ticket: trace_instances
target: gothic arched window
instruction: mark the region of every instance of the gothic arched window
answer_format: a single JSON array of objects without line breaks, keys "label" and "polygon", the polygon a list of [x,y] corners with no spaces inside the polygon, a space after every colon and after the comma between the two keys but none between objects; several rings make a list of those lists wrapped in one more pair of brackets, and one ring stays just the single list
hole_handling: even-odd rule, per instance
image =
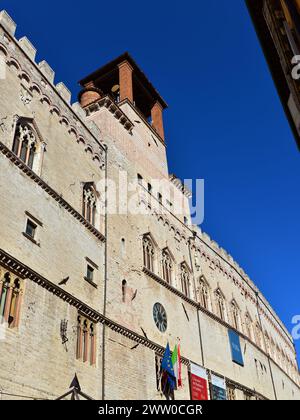
[{"label": "gothic arched window", "polygon": [[19,122],[16,127],[15,135],[14,140],[13,147],[13,151],[17,157],[19,157],[26,165],[32,169],[35,155],[37,148],[37,137],[34,130],[30,124],[26,122]]},{"label": "gothic arched window", "polygon": [[262,348],[262,331],[260,326],[258,322],[257,322],[255,326],[255,340],[258,347]]},{"label": "gothic arched window", "polygon": [[215,293],[215,297],[216,303],[217,314],[221,320],[225,321],[226,314],[225,305],[225,300],[224,296],[220,290],[221,289],[217,289]]},{"label": "gothic arched window", "polygon": [[199,287],[198,291],[199,297],[199,302],[203,308],[208,309],[209,309],[209,287],[205,280],[202,277],[199,281]]},{"label": "gothic arched window", "polygon": [[10,328],[18,327],[20,310],[22,293],[21,288],[21,283],[19,279],[12,279],[10,273],[6,273],[3,279],[0,279],[0,322],[3,321],[7,323]]},{"label": "gothic arched window", "polygon": [[145,235],[143,238],[143,249],[144,263],[144,267],[148,269],[149,271],[154,272],[154,258],[155,254],[153,242],[149,236],[150,235]]},{"label": "gothic arched window", "polygon": [[94,226],[95,226],[96,216],[97,200],[95,191],[92,184],[91,183],[87,183],[84,187],[83,192],[83,216],[88,222]]},{"label": "gothic arched window", "polygon": [[253,337],[252,336],[252,321],[250,316],[248,312],[247,312],[245,316],[245,324],[246,334],[251,341]]},{"label": "gothic arched window", "polygon": [[271,336],[270,341],[270,355],[274,360],[276,356],[276,346],[273,338]]},{"label": "gothic arched window", "polygon": [[166,248],[162,253],[162,264],[163,278],[167,283],[171,285],[172,281],[172,274],[173,266],[172,259],[168,250]]},{"label": "gothic arched window", "polygon": [[268,353],[270,356],[271,351],[271,347],[270,340],[269,336],[267,332],[265,332],[265,343],[267,355]]},{"label": "gothic arched window", "polygon": [[1,280],[1,284],[0,303],[0,319],[4,321],[4,317],[8,293],[10,286],[10,277],[9,273],[6,273],[3,280]]},{"label": "gothic arched window", "polygon": [[180,274],[181,278],[181,283],[182,291],[185,296],[190,297],[190,278],[189,271],[185,263],[181,264],[181,270]]},{"label": "gothic arched window", "polygon": [[20,280],[16,279],[13,284],[11,300],[11,302],[8,319],[8,323],[10,327],[12,327],[16,326],[19,308],[19,304],[21,288]]},{"label": "gothic arched window", "polygon": [[238,306],[234,299],[231,303],[231,311],[233,327],[238,330],[239,330],[240,326],[240,311]]},{"label": "gothic arched window", "polygon": [[96,365],[96,336],[95,325],[89,320],[78,315],[77,322],[77,334],[76,355],[77,359],[87,363],[87,361],[92,365]]}]

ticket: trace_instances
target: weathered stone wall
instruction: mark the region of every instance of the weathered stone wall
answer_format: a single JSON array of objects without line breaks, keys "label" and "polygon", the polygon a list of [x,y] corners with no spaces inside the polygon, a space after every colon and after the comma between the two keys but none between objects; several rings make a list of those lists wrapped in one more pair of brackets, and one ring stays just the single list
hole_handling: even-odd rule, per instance
[{"label": "weathered stone wall", "polygon": [[[296,371],[296,360],[291,338],[263,297],[259,293],[259,306],[263,329],[285,353],[289,361],[281,361],[282,371],[271,361],[271,374],[268,358],[265,352],[263,335],[261,339],[261,350],[255,342],[255,323],[260,324],[257,307],[256,287],[230,256],[206,235],[197,229],[197,238],[192,240],[193,230],[164,208],[162,217],[149,207],[147,215],[117,215],[108,217],[108,257],[110,262],[108,272],[108,291],[107,310],[108,316],[140,334],[144,330],[149,339],[163,346],[168,340],[173,347],[179,337],[185,357],[253,390],[270,399],[275,398],[272,380],[272,374],[286,378],[287,384],[285,389],[278,393],[278,398],[300,398],[299,388],[289,380],[283,370],[292,375],[295,380],[299,380]],[[164,151],[153,156],[146,139],[153,134],[145,125],[137,124],[138,132],[135,127],[129,135],[108,110],[104,109],[88,116],[101,128],[108,150],[108,179],[118,179],[120,170],[127,172],[129,180],[135,180],[138,174],[143,175],[145,187],[141,193],[142,197],[147,196],[147,182],[163,177],[168,181],[168,173],[162,173],[161,168],[166,167],[166,156]],[[179,266],[184,260],[191,269],[190,286],[192,299],[197,300],[197,286],[200,278],[204,277],[209,285],[210,311],[213,316],[200,312],[200,318],[204,363],[202,359],[198,331],[197,308],[161,285],[143,271],[143,255],[142,238],[148,231],[152,234],[156,250],[155,274],[162,278],[161,252],[165,247],[169,249],[174,259],[173,287],[180,291]],[[240,310],[240,331],[243,335],[241,342],[245,360],[245,368],[240,367],[232,362],[227,330],[233,326],[230,305],[234,298]],[[166,309],[168,316],[168,328],[166,334],[161,334],[155,326],[152,315],[152,309],[155,302],[160,302]],[[214,293],[219,287],[226,299],[226,324],[218,322]],[[125,278],[130,295],[137,295],[134,299],[122,303],[122,282]],[[247,312],[251,316],[253,333],[249,341],[247,337],[244,316]],[[127,103],[125,109],[133,122],[139,117]],[[143,148],[147,150],[142,160],[138,151]],[[122,251],[122,239],[126,241]],[[187,320],[183,304],[188,315]]]},{"label": "weathered stone wall", "polygon": [[[26,40],[18,42],[0,26],[0,53],[6,62],[4,79],[0,79],[0,141],[2,145],[0,155],[0,221],[1,225],[0,248],[29,268],[57,286],[65,278],[69,277],[67,284],[60,286],[70,295],[98,311],[103,311],[104,258],[104,244],[100,236],[86,225],[79,217],[82,211],[83,182],[97,182],[104,178],[104,150],[100,142],[99,130],[93,125],[88,126],[82,119],[82,111],[78,106],[70,107],[67,89],[61,84],[53,86],[54,74],[44,61],[39,67],[31,60],[33,48]],[[78,312],[74,305],[29,279],[24,279],[25,288],[21,309],[19,329],[5,328],[5,340],[0,340],[1,358],[0,388],[4,393],[2,398],[18,398],[12,395],[53,399],[66,392],[76,372],[86,392],[96,398],[101,398],[101,340],[102,326],[97,324],[97,368],[76,360],[76,331]],[[16,123],[19,117],[31,120],[38,134],[40,148],[35,160],[40,164],[32,168],[42,183],[3,151],[12,149]],[[24,236],[27,217],[25,211],[43,223],[37,226],[36,244]],[[100,266],[95,275],[95,281],[98,285],[97,289],[84,280],[87,265],[86,256]],[[68,321],[66,346],[62,345],[60,330],[61,321]],[[103,233],[104,219],[98,214],[96,230]]]},{"label": "weathered stone wall", "polygon": [[[98,352],[97,363],[97,368],[76,360],[75,350],[76,346],[77,310],[41,287],[28,280],[25,283],[25,290],[21,314],[21,320],[19,329],[6,329],[6,339],[0,341],[1,357],[1,370],[0,377],[1,389],[4,393],[46,399],[55,399],[66,392],[76,372],[86,393],[95,397],[101,398],[102,379],[101,374],[101,351]],[[63,345],[60,331],[61,321],[68,321],[67,334],[68,342]],[[102,329],[99,325],[97,331],[98,349],[101,343]],[[11,396],[3,395],[2,399],[11,399]]]},{"label": "weathered stone wall", "polygon": [[[104,378],[104,398],[121,399],[162,399],[156,388],[155,349],[161,351],[169,340],[171,347],[180,339],[182,356],[252,391],[270,399],[276,398],[285,399],[300,399],[299,376],[291,337],[268,303],[243,271],[226,252],[197,228],[183,224],[186,214],[174,215],[168,207],[166,199],[170,185],[165,146],[127,100],[119,108],[133,124],[132,130],[127,129],[109,108],[104,107],[88,112],[88,119],[78,105],[70,106],[70,94],[63,84],[54,85],[54,72],[46,62],[34,63],[35,49],[26,38],[18,41],[14,38],[15,24],[4,14],[0,14],[0,53],[5,61],[6,78],[0,81],[0,222],[1,226],[0,249],[13,257],[0,262],[20,271],[16,260],[46,279],[44,283],[24,274],[25,287],[19,328],[7,329],[5,340],[0,340],[1,362],[0,389],[9,394],[52,399],[64,393],[77,371],[83,391],[95,398],[102,398],[102,374]],[[105,270],[104,217],[99,214],[106,198],[100,195],[96,231],[81,220],[83,183],[104,181],[106,173],[102,141],[108,146],[107,180],[114,180],[119,188],[120,170],[127,174],[129,181],[136,181],[138,173],[145,179],[134,200],[144,214],[109,214],[107,218],[107,298],[104,306]],[[42,181],[20,164],[8,150],[12,149],[15,126],[18,117],[28,118],[34,122],[42,146],[33,170]],[[97,318],[97,359],[96,368],[77,361],[75,353],[78,309]],[[239,331],[245,362],[244,369],[232,362],[227,330],[232,327],[231,300],[237,303],[240,315]],[[142,238],[149,232],[155,245],[154,274],[144,271]],[[172,286],[167,286],[162,280],[161,251],[168,247],[173,261]],[[154,179],[165,179],[162,190],[163,206],[152,206],[146,185]],[[160,333],[153,320],[153,304],[160,302],[167,310],[168,326],[166,333]],[[26,219],[26,211],[43,223],[37,230],[38,246],[23,235]],[[180,277],[180,265],[183,261],[189,269],[191,299],[183,297]],[[86,256],[98,265],[95,288],[85,281]],[[199,279],[204,278],[209,288],[209,307],[205,311],[199,304]],[[223,322],[218,317],[214,293],[218,288],[224,296],[226,308]],[[188,366],[183,365],[183,388],[176,392],[176,398],[189,399]],[[270,339],[270,349],[262,336],[259,344],[254,327],[257,323]],[[68,321],[66,348],[61,342],[60,328],[62,320]],[[253,330],[250,338],[245,325],[245,312],[250,314]],[[125,302],[122,293],[122,280],[128,282]],[[105,341],[103,350],[101,321],[105,324]],[[175,200],[182,199],[186,207],[189,200],[180,193]],[[66,285],[58,285],[65,277],[70,277]],[[244,398],[240,389],[236,391],[236,398]],[[152,196],[157,197],[158,192],[154,187]],[[285,359],[277,356],[284,351]],[[108,195],[108,206],[113,198]]]}]

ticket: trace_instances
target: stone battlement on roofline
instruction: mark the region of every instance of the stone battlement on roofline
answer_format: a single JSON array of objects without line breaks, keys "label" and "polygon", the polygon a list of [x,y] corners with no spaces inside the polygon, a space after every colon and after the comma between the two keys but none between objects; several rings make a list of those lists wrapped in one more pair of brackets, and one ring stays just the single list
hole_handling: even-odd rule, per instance
[{"label": "stone battlement on roofline", "polygon": [[[101,133],[98,127],[94,122],[86,120],[86,114],[78,102],[71,104],[71,92],[63,82],[55,83],[55,72],[45,59],[36,63],[37,50],[27,37],[23,36],[18,40],[15,36],[17,25],[5,9],[0,12],[0,24],[15,43],[20,48],[30,61],[43,76],[59,97],[76,116],[100,145],[104,148],[100,141]],[[261,296],[264,302],[276,320],[281,326],[289,337],[291,341],[293,339],[287,329],[267,300],[261,293],[254,283],[228,252],[224,249],[206,233],[202,231],[200,227],[194,226],[193,228],[206,245],[207,245],[217,254],[236,270],[237,273]],[[182,190],[185,195],[190,196],[190,192],[185,189],[175,175],[170,175],[170,182],[174,183],[177,187]]]},{"label": "stone battlement on roofline", "polygon": [[70,91],[63,82],[55,83],[55,72],[45,59],[39,62],[35,62],[37,50],[27,37],[23,36],[18,40],[15,36],[17,25],[5,9],[0,12],[0,24],[17,45],[40,72],[61,99],[89,130],[91,134],[95,137],[98,143],[101,136],[101,133],[95,122],[85,120],[86,114],[78,102],[71,103],[72,96]]}]

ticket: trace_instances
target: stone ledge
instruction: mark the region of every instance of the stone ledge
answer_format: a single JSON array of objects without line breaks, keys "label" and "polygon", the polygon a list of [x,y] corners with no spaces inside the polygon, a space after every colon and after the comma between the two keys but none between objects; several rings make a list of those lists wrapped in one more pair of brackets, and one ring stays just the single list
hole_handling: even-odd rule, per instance
[{"label": "stone ledge", "polygon": [[[28,279],[35,282],[66,302],[72,305],[88,318],[97,323],[101,323],[103,325],[133,341],[146,347],[154,351],[158,354],[162,356],[165,350],[162,346],[146,338],[108,318],[90,307],[69,293],[32,270],[28,267],[10,255],[0,248],[0,264],[4,267],[10,270],[15,274],[23,279]],[[184,357],[181,357],[182,362],[185,366],[189,366],[192,361]],[[294,385],[300,389],[299,385],[290,378],[274,361],[274,363],[294,384]],[[235,383],[228,378],[224,378],[230,383]],[[225,376],[214,372],[217,375],[224,377]]]},{"label": "stone ledge", "polygon": [[99,111],[102,108],[107,108],[127,131],[131,134],[134,125],[131,121],[115,102],[113,100],[109,95],[107,95],[102,98],[97,100],[91,104],[85,107],[86,113],[87,111],[87,116]]},{"label": "stone ledge", "polygon": [[278,365],[276,361],[253,341],[247,336],[240,331],[236,329],[225,321],[221,319],[216,315],[208,310],[204,308],[197,302],[189,298],[177,289],[167,283],[161,278],[157,275],[152,272],[145,267],[143,269],[144,273],[156,281],[170,291],[189,303],[197,309],[197,310],[202,312],[215,321],[222,325],[229,330],[233,331],[246,341],[250,343],[254,347],[266,357],[273,362],[282,373],[286,376],[300,389],[300,386],[290,377],[288,375],[282,368],[282,367]]},{"label": "stone ledge", "polygon": [[103,234],[100,232],[92,225],[65,200],[54,190],[44,181],[36,174],[22,161],[9,149],[0,141],[0,152],[8,158],[13,163],[24,173],[35,182],[48,194],[53,197],[55,201],[59,203],[59,205],[65,209],[76,219],[82,224],[97,238],[102,242],[106,240]]}]

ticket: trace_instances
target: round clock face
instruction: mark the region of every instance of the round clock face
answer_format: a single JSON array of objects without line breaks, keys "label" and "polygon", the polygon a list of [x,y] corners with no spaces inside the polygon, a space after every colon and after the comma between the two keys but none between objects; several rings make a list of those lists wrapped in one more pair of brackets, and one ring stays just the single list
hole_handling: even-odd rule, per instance
[{"label": "round clock face", "polygon": [[167,329],[167,316],[166,312],[164,308],[160,303],[156,303],[153,308],[153,317],[156,325],[160,332],[164,333]]}]

